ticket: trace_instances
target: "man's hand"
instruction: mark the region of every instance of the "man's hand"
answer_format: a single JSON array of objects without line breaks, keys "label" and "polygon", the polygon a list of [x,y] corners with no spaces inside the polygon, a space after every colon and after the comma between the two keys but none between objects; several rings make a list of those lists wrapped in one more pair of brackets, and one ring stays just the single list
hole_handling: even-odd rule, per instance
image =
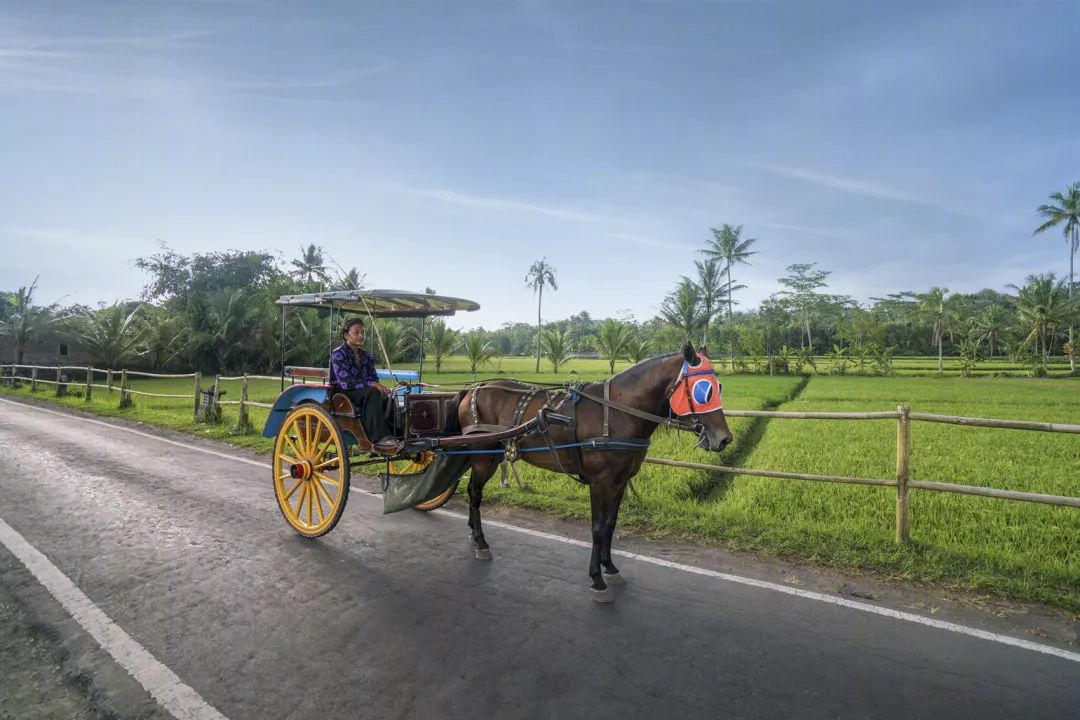
[{"label": "man's hand", "polygon": [[385,386],[380,383],[376,382],[370,386],[377,388],[381,394],[385,397],[389,395],[391,391],[389,387]]}]

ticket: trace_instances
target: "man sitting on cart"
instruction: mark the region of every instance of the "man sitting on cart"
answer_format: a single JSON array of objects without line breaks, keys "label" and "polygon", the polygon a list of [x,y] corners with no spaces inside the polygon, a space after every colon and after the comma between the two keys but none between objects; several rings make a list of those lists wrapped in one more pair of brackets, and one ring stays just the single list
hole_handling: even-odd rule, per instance
[{"label": "man sitting on cart", "polygon": [[356,410],[369,441],[373,444],[392,434],[392,429],[386,418],[387,408],[393,406],[385,404],[385,399],[390,393],[390,389],[379,382],[373,356],[362,348],[365,338],[365,325],[362,318],[354,317],[346,320],[340,330],[344,343],[330,354],[330,383],[350,398]]}]

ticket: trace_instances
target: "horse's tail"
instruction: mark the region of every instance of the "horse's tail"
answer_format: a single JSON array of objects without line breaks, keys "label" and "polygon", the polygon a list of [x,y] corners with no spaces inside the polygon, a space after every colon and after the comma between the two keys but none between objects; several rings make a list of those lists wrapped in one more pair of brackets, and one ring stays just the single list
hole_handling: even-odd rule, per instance
[{"label": "horse's tail", "polygon": [[462,430],[459,415],[459,408],[468,390],[461,390],[456,396],[452,402],[448,404],[444,427],[445,432],[450,435],[460,434]]}]

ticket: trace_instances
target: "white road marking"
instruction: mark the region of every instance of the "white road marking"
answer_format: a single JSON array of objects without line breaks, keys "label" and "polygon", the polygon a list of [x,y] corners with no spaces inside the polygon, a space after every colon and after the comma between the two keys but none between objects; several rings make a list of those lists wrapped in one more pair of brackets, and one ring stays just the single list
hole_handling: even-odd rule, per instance
[{"label": "white road marking", "polygon": [[0,517],[0,540],[98,643],[111,656],[166,710],[180,720],[228,720],[225,717],[117,625],[44,555],[30,544]]},{"label": "white road marking", "polygon": [[[845,598],[717,571],[630,552],[613,550],[614,555],[693,574],[772,591],[922,625],[1053,656],[1080,664],[1080,653],[1064,650],[1056,647],[906,612],[850,600]],[[69,414],[54,411],[0,398],[0,402],[21,406],[67,418],[76,418],[82,421],[120,430],[192,450],[265,468],[268,464],[176,441],[113,424]],[[484,520],[485,524],[518,533],[552,541],[591,549],[591,543],[493,520]],[[467,520],[466,515],[446,510],[435,510],[438,514]],[[355,487],[353,491],[379,498],[377,494]]]}]

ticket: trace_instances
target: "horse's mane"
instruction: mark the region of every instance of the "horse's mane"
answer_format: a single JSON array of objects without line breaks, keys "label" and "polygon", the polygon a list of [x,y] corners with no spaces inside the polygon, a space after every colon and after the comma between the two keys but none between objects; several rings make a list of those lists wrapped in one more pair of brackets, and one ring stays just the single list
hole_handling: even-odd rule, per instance
[{"label": "horse's mane", "polygon": [[618,373],[611,378],[613,381],[617,379],[632,379],[640,373],[647,373],[654,367],[676,355],[681,355],[681,351],[676,353],[667,353],[655,356],[634,365]]}]

